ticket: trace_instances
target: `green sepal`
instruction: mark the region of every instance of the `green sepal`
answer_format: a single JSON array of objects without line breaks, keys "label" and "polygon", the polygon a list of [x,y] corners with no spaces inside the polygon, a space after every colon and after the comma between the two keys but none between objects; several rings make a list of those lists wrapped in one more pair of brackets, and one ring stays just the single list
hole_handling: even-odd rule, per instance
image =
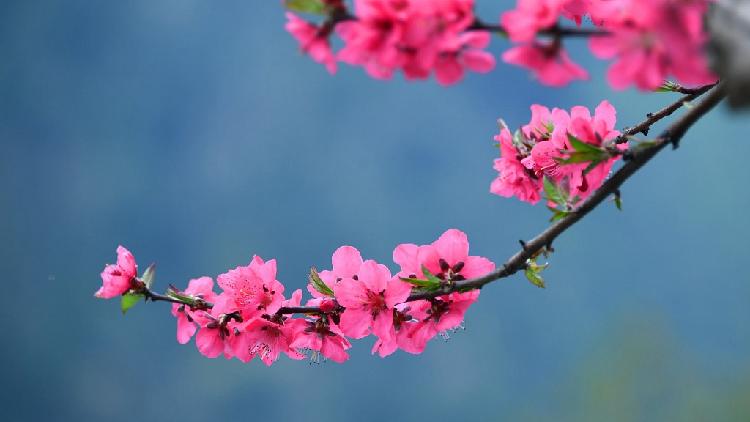
[{"label": "green sepal", "polygon": [[125,293],[121,298],[121,310],[124,316],[127,311],[138,303],[145,295],[138,293]]},{"label": "green sepal", "polygon": [[548,208],[553,214],[549,221],[554,222],[559,220],[567,216],[570,212],[565,210],[562,210],[548,206]]},{"label": "green sepal", "polygon": [[181,293],[175,289],[170,287],[165,294],[170,297],[189,304],[194,302],[195,300],[192,296],[186,295],[185,295]]},{"label": "green sepal", "polygon": [[156,265],[155,263],[152,263],[144,272],[141,278],[141,280],[145,285],[147,289],[150,289],[155,279],[155,275]]},{"label": "green sepal", "polygon": [[680,85],[672,81],[666,81],[654,90],[656,91],[654,92],[679,92],[682,88]]},{"label": "green sepal", "polygon": [[523,133],[519,128],[512,134],[512,143],[516,150],[523,153],[527,151],[528,147],[525,142],[525,137]]},{"label": "green sepal", "polygon": [[284,5],[286,8],[295,12],[322,15],[326,15],[328,12],[328,8],[325,2],[321,0],[284,0]]},{"label": "green sepal", "polygon": [[436,290],[440,288],[444,280],[442,280],[433,274],[423,265],[422,265],[421,269],[425,279],[402,277],[400,279],[405,282],[412,284],[418,287],[428,291],[432,291]]},{"label": "green sepal", "polygon": [[415,286],[428,291],[433,291],[438,289],[440,285],[436,285],[432,282],[428,280],[421,279],[415,278],[399,277],[403,281],[409,283]]}]

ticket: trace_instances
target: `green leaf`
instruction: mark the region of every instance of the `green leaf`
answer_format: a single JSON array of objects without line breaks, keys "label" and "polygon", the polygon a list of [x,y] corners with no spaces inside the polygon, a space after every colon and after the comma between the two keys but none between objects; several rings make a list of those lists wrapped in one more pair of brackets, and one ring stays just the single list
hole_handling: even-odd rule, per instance
[{"label": "green leaf", "polygon": [[545,194],[548,199],[556,204],[565,206],[567,203],[567,193],[561,190],[559,186],[555,184],[552,180],[545,176],[544,175],[543,182],[543,186]]},{"label": "green leaf", "polygon": [[436,290],[442,286],[443,280],[432,274],[423,264],[421,268],[425,279],[413,278],[401,278],[402,281],[412,284],[420,288],[430,291]]},{"label": "green leaf", "polygon": [[568,134],[568,140],[570,143],[572,148],[577,152],[582,152],[599,153],[603,152],[605,153],[607,152],[598,147],[585,142],[579,139],[572,134]]},{"label": "green leaf", "polygon": [[537,287],[541,288],[545,288],[545,284],[543,279],[538,271],[529,266],[525,271],[525,275],[529,282],[530,282]]},{"label": "green leaf", "polygon": [[536,256],[532,259],[527,259],[526,264],[526,268],[524,272],[527,279],[534,285],[540,288],[545,288],[545,284],[543,279],[540,274],[543,270],[547,268],[548,264],[540,265],[536,263]]},{"label": "green leaf", "polygon": [[441,284],[443,280],[442,280],[430,272],[428,268],[422,264],[421,269],[423,274],[427,279],[429,281],[433,283],[440,284]]},{"label": "green leaf", "polygon": [[334,296],[334,292],[320,277],[315,267],[312,267],[308,278],[313,287],[319,292],[324,295],[332,297]]},{"label": "green leaf", "polygon": [[614,202],[617,209],[621,211],[622,211],[622,204],[621,195],[617,194],[615,194],[614,198]]},{"label": "green leaf", "polygon": [[608,157],[608,153],[602,151],[598,152],[573,152],[568,154],[568,157],[564,158],[556,158],[555,160],[561,165],[581,163],[591,162],[595,165],[599,163]]},{"label": "green leaf", "polygon": [[412,284],[418,287],[429,291],[433,290],[437,290],[441,285],[435,283],[428,280],[419,279],[415,278],[409,278],[401,277],[400,279],[405,282]]},{"label": "green leaf", "polygon": [[168,296],[181,301],[183,302],[192,303],[194,300],[194,298],[188,295],[185,295],[181,293],[175,289],[170,287],[167,291],[166,294]]},{"label": "green leaf", "polygon": [[323,15],[327,14],[327,7],[324,1],[320,0],[284,0],[284,4],[287,9],[297,12],[304,13]]},{"label": "green leaf", "polygon": [[150,289],[155,279],[155,275],[156,265],[155,263],[152,263],[144,272],[141,278],[141,281],[145,284],[146,288]]},{"label": "green leaf", "polygon": [[549,221],[554,222],[559,220],[565,217],[569,214],[569,211],[556,209],[551,207],[547,207],[553,212],[553,214]]},{"label": "green leaf", "polygon": [[574,151],[568,153],[566,158],[559,158],[555,160],[562,165],[568,164],[583,163],[589,162],[589,164],[584,171],[583,174],[587,174],[603,161],[611,157],[610,153],[606,150],[584,142],[572,135],[568,133],[568,139]]},{"label": "green leaf", "polygon": [[121,310],[124,315],[130,308],[131,308],[137,304],[144,296],[139,293],[127,293],[122,296],[121,301]]},{"label": "green leaf", "polygon": [[680,85],[672,81],[665,81],[664,83],[657,88],[656,88],[655,92],[677,92],[681,89]]},{"label": "green leaf", "polygon": [[594,166],[600,162],[610,157],[610,155],[606,150],[584,142],[572,135],[568,133],[568,139],[574,151],[568,153],[568,157],[557,159],[558,163],[563,164],[568,164],[588,162],[596,163]]}]

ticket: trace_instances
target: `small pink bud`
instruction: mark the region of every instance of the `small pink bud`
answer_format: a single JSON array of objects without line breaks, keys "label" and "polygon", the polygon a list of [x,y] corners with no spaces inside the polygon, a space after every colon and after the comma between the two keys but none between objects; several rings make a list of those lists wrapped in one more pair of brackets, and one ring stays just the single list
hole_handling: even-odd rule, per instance
[{"label": "small pink bud", "polygon": [[327,313],[329,313],[333,311],[336,307],[336,303],[334,300],[326,299],[328,300],[323,300],[320,304],[320,308],[322,312]]}]

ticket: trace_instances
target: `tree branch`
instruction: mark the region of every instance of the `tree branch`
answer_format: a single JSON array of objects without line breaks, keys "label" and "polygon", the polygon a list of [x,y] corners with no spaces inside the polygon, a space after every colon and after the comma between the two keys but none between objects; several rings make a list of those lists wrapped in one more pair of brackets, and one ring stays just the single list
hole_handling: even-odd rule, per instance
[{"label": "tree branch", "polygon": [[154,292],[147,288],[143,288],[142,293],[146,300],[150,300],[154,302],[163,301],[179,304],[182,304],[190,306],[188,302],[166,295],[159,294]]},{"label": "tree branch", "polygon": [[621,144],[627,142],[631,136],[641,133],[646,136],[651,126],[660,120],[670,115],[680,108],[686,103],[692,101],[702,95],[717,84],[710,84],[699,88],[690,89],[691,91],[677,101],[662,109],[656,112],[647,114],[645,120],[637,125],[627,129],[618,137],[614,141],[615,144]]},{"label": "tree branch", "polygon": [[[596,28],[582,28],[562,27],[555,23],[552,27],[538,31],[537,35],[560,37],[585,37],[609,35],[609,32]],[[342,7],[333,8],[332,12],[323,27],[329,28],[328,33],[337,24],[341,22],[357,20],[357,16],[350,14],[343,5]],[[486,23],[475,17],[474,21],[466,30],[483,30],[496,33],[505,36],[509,35],[501,24],[492,24]]]},{"label": "tree branch", "polygon": [[[650,113],[645,121],[625,131],[621,137],[624,139],[640,132],[646,133],[655,122],[671,114],[685,103],[713,90],[703,101],[691,109],[677,121],[667,128],[649,147],[632,151],[628,156],[629,161],[604,182],[602,186],[576,208],[535,237],[526,242],[521,241],[523,247],[512,256],[498,269],[484,276],[468,280],[458,281],[434,291],[415,293],[408,297],[407,302],[419,300],[431,299],[454,292],[478,289],[489,283],[512,275],[527,266],[527,260],[537,255],[545,248],[551,246],[554,240],[600,204],[611,195],[619,191],[620,186],[665,147],[670,144],[677,145],[688,129],[698,120],[719,103],[727,95],[722,84],[697,88],[695,92],[687,95],[676,102],[655,113]],[[202,300],[198,302],[171,296],[155,293],[144,287],[142,292],[147,300],[172,302],[200,309],[210,309],[213,305]],[[326,313],[318,307],[298,307],[281,307],[275,314],[314,314]]]},{"label": "tree branch", "polygon": [[[432,298],[456,291],[478,289],[489,283],[509,276],[526,267],[527,260],[534,256],[551,244],[556,238],[581,219],[613,193],[619,190],[621,185],[667,145],[676,145],[692,125],[721,101],[727,95],[723,85],[719,84],[702,102],[690,110],[676,122],[668,127],[654,142],[652,146],[633,152],[628,162],[603,183],[604,184],[574,210],[529,241],[524,243],[524,247],[511,257],[497,270],[479,278],[457,282],[438,291],[426,293],[419,293],[409,297],[408,301]],[[713,88],[709,86],[705,92]]]},{"label": "tree branch", "polygon": [[[578,28],[562,27],[556,24],[549,28],[538,31],[537,35],[560,37],[587,37],[608,35],[608,32],[595,28]],[[483,22],[479,19],[475,19],[471,26],[469,26],[468,30],[485,30],[507,36],[507,32],[503,26],[499,24],[490,24]]]}]

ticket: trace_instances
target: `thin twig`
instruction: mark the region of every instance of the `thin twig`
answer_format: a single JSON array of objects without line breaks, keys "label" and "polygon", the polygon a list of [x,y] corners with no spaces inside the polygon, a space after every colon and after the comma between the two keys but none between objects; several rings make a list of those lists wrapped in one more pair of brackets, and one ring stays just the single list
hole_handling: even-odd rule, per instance
[{"label": "thin twig", "polygon": [[637,125],[627,129],[618,137],[612,142],[616,144],[621,144],[627,142],[631,136],[641,133],[646,136],[651,126],[660,120],[670,115],[687,103],[699,97],[716,85],[715,83],[701,87],[692,89],[692,91],[675,102],[664,108],[654,113],[648,113],[645,120]]}]

